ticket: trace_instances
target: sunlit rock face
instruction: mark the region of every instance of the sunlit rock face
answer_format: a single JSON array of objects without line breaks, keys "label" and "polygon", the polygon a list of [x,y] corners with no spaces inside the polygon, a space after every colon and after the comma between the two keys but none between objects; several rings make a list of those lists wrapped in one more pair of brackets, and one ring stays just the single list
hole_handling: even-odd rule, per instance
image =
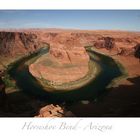
[{"label": "sunlit rock face", "polygon": [[51,47],[49,53],[41,57],[35,62],[29,66],[29,70],[30,72],[34,77],[41,78],[45,79],[54,83],[55,84],[61,84],[70,82],[75,81],[85,76],[87,73],[89,69],[88,67],[89,57],[87,53],[86,52],[85,48],[81,47],[66,48],[68,47],[61,45],[56,47],[54,46]]},{"label": "sunlit rock face", "polygon": [[66,110],[66,108],[58,105],[50,104],[48,105],[47,105],[41,108],[39,111],[38,115],[34,116],[37,117],[54,117],[52,118],[57,117],[75,117],[75,115],[70,111]]},{"label": "sunlit rock face", "polygon": [[13,57],[17,55],[24,54],[28,54],[26,53],[32,52],[38,48],[40,47],[40,41],[39,43],[37,35],[33,33],[18,32],[14,32],[8,31],[10,32],[1,31],[0,34],[0,55],[9,56],[13,56]]},{"label": "sunlit rock face", "polygon": [[58,47],[58,46],[51,47],[49,52],[50,56],[51,57],[56,61],[61,64],[78,64],[85,63],[83,64],[87,63],[88,59],[89,61],[89,57],[87,53],[86,52],[85,48],[81,47],[66,47],[62,45]]},{"label": "sunlit rock face", "polygon": [[30,29],[10,30],[11,29],[4,30],[0,29],[0,56],[7,56],[14,57],[18,55],[24,55],[30,53],[32,53],[38,49],[42,47],[44,47],[44,43],[50,44],[52,47],[57,46],[55,47],[60,48],[60,46],[63,46],[63,48],[68,48],[88,46],[99,48],[104,48],[110,50],[110,49],[122,55],[130,55],[136,53],[133,51],[135,51],[134,47],[138,44],[140,43],[140,33],[138,32],[129,32],[117,31],[113,31],[105,30],[107,31],[99,30],[101,31],[77,30],[47,29]]},{"label": "sunlit rock face", "polygon": [[55,105],[51,104],[49,105],[47,105],[41,108],[38,115],[34,117],[63,117],[64,113],[63,107],[62,109],[59,105]]}]

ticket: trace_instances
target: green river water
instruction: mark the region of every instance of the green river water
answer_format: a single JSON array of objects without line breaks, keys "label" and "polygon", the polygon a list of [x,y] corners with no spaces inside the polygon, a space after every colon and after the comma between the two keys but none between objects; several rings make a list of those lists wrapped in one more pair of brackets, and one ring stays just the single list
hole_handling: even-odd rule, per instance
[{"label": "green river water", "polygon": [[94,79],[87,84],[79,88],[70,90],[68,91],[59,91],[59,93],[55,91],[53,92],[49,92],[45,90],[42,87],[34,77],[30,74],[28,69],[28,65],[26,65],[26,62],[32,59],[34,61],[42,55],[47,53],[49,49],[48,48],[45,48],[41,49],[37,52],[18,61],[13,64],[9,70],[9,73],[11,77],[15,80],[17,85],[24,93],[29,95],[34,96],[43,100],[46,100],[51,103],[60,102],[67,102],[85,100],[93,100],[102,95],[107,88],[107,87],[111,86],[114,80],[114,79],[119,78],[125,75],[124,69],[122,65],[110,57],[103,54],[97,52],[89,48],[86,48],[87,51],[90,57],[90,61],[94,62],[95,65],[96,63],[98,73]]}]

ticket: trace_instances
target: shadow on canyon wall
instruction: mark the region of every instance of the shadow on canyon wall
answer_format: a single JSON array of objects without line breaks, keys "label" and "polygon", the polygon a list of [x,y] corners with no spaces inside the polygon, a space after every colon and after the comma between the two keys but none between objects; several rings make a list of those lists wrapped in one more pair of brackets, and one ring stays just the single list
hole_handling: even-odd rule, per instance
[{"label": "shadow on canyon wall", "polygon": [[46,103],[41,101],[38,99],[37,98],[25,95],[22,91],[18,91],[20,92],[15,92],[8,94],[7,93],[7,97],[5,101],[5,104],[1,106],[0,111],[0,117],[32,117],[38,114],[40,108],[46,105]]},{"label": "shadow on canyon wall", "polygon": [[[88,104],[87,105],[76,103],[66,107],[71,111],[78,117],[139,117],[140,115],[140,76],[136,77],[126,79],[132,83],[133,84],[129,85],[120,85],[117,87],[113,87],[111,88],[101,96],[98,97],[96,101],[92,101]],[[7,95],[7,98],[4,106],[1,106],[0,112],[0,116],[3,117],[32,117],[38,114],[40,108],[46,105],[45,101],[40,100],[35,97],[31,96],[27,96],[27,95],[21,92],[14,92]]]},{"label": "shadow on canyon wall", "polygon": [[78,117],[85,117],[83,116],[92,117],[140,117],[140,76],[132,78],[130,78],[126,79],[132,83],[132,85],[120,85],[117,87],[113,87],[103,94],[95,101],[86,105],[79,104],[71,107],[71,111]]}]

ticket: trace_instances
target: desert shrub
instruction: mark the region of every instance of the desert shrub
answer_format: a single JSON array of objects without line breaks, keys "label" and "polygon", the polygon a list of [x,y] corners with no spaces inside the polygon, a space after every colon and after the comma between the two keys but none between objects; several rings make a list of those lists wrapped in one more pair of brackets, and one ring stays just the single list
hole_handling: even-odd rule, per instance
[{"label": "desert shrub", "polygon": [[5,74],[3,78],[3,81],[6,87],[14,87],[15,89],[16,85],[15,84],[9,75],[10,74]]}]

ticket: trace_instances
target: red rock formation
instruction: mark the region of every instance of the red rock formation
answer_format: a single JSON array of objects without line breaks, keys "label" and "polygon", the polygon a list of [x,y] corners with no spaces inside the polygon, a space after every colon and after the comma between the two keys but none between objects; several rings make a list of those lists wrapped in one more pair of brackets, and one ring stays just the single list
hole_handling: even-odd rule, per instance
[{"label": "red rock formation", "polygon": [[105,49],[110,50],[114,48],[115,46],[115,39],[110,37],[101,37],[103,38],[99,38],[95,43],[94,46],[98,48],[107,48]]},{"label": "red rock formation", "polygon": [[39,43],[38,38],[37,40],[37,35],[31,33],[17,32],[0,32],[0,55],[13,56],[23,54],[34,51],[36,49],[40,46]]},{"label": "red rock formation", "polygon": [[140,33],[131,32],[113,31],[90,31],[74,30],[54,29],[34,29],[30,30],[26,29],[27,30],[14,30],[0,31],[0,55],[11,55],[13,56],[23,54],[34,51],[35,50],[40,47],[41,47],[40,43],[44,42],[45,43],[49,43],[52,47],[55,46],[64,45],[62,46],[67,46],[67,48],[79,47],[88,46],[95,46],[98,48],[104,47],[108,49],[111,48],[115,49],[116,51],[122,48],[124,49],[127,55],[134,53],[134,46],[136,46],[136,44],[140,43]]},{"label": "red rock formation", "polygon": [[[53,29],[53,34],[55,35],[52,35],[50,31],[48,32],[43,31],[45,32],[40,36],[44,36],[43,34],[47,35],[47,33],[49,37],[47,38],[42,38],[47,41],[52,45],[50,46],[56,46],[63,45],[68,47],[66,48],[70,48],[75,46],[78,47],[89,46],[93,46],[99,48],[105,48],[109,50],[111,49],[112,50],[116,51],[116,53],[118,53],[122,55],[130,55],[134,54],[134,48],[136,45],[136,44],[140,43],[140,33],[131,32],[113,31],[81,31],[75,30],[70,31],[64,30],[60,32],[55,32]],[[124,50],[125,53],[119,53],[121,51],[119,50]]]},{"label": "red rock formation", "polygon": [[61,84],[71,82],[79,79],[83,77],[87,74],[88,70],[88,67],[89,57],[83,47],[73,47],[71,50],[70,48],[66,49],[61,46],[58,47],[52,47],[47,55],[44,55],[41,57],[34,63],[29,66],[29,70],[31,74],[35,77],[39,78],[43,78],[53,83],[57,84]]},{"label": "red rock formation", "polygon": [[134,47],[135,50],[134,54],[137,59],[138,57],[140,63],[140,44],[138,44]]},{"label": "red rock formation", "polygon": [[65,108],[58,105],[49,104],[51,105],[47,105],[41,108],[39,111],[38,115],[34,116],[37,117],[74,117],[75,115],[70,111],[66,111],[68,110],[64,109]]},{"label": "red rock formation", "polygon": [[47,106],[43,107],[39,110],[39,114],[36,116],[34,117],[60,117],[64,116],[64,112],[63,107],[62,109],[59,105],[55,105],[51,104],[49,105],[45,105]]}]

